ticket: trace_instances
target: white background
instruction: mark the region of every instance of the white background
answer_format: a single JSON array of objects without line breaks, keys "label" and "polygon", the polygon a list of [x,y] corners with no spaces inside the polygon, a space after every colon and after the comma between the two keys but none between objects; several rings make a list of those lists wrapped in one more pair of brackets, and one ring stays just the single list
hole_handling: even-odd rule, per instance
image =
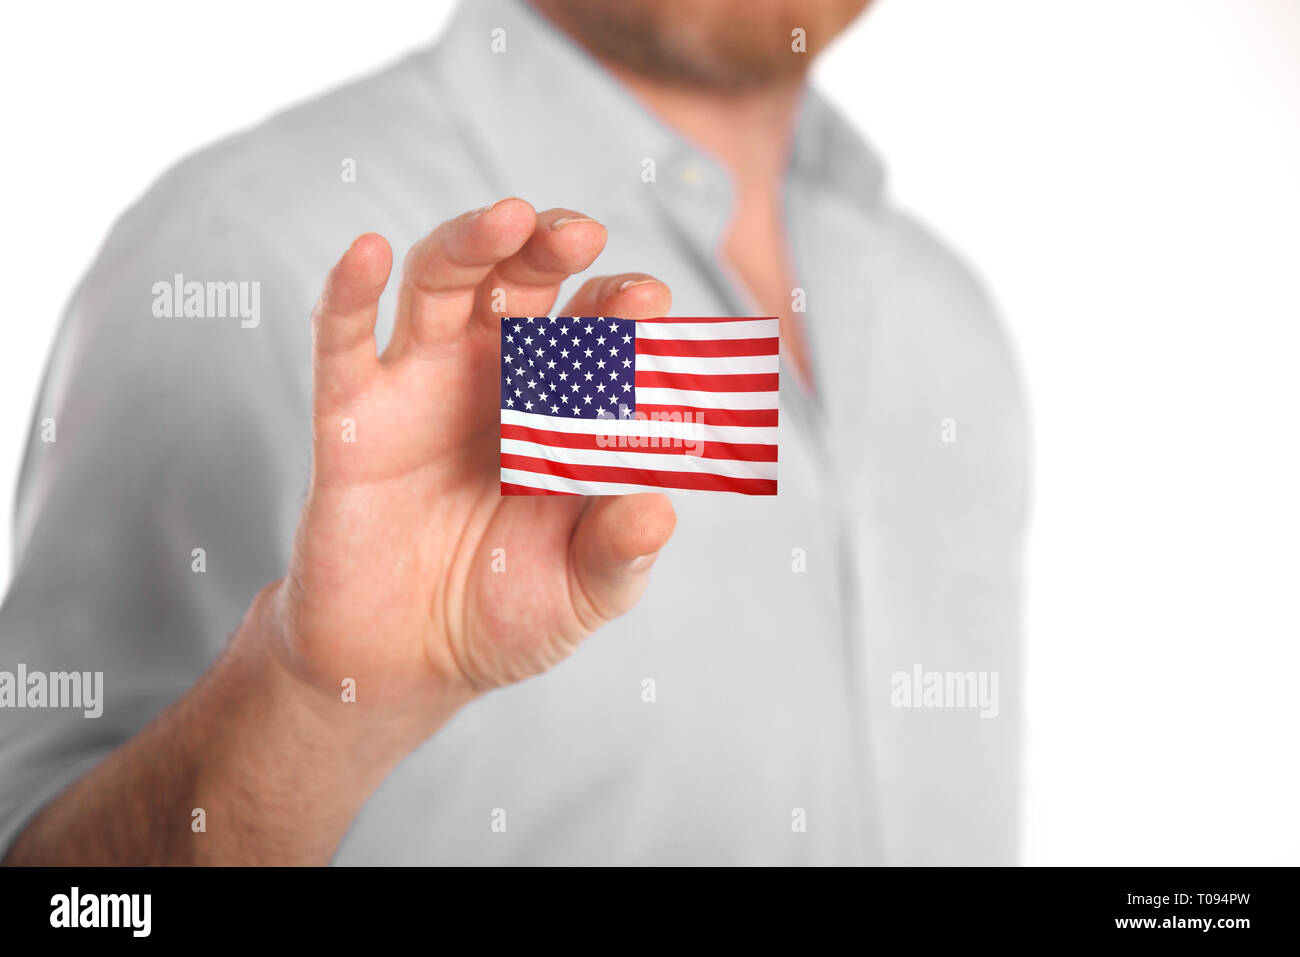
[{"label": "white background", "polygon": [[[884,153],[897,196],[950,239],[984,273],[1008,321],[1027,379],[1036,430],[1035,500],[1029,559],[1026,862],[1031,863],[1300,863],[1297,707],[1300,702],[1300,455],[1300,1],[1289,0],[883,0],[820,63],[822,83]],[[450,9],[444,0],[289,3],[231,0],[219,3],[23,4],[8,12],[0,44],[0,100],[3,104],[0,360],[0,500],[10,501],[36,387],[59,313],[114,217],[172,162],[202,144],[429,41]],[[0,581],[9,575],[9,529],[0,532]]]}]

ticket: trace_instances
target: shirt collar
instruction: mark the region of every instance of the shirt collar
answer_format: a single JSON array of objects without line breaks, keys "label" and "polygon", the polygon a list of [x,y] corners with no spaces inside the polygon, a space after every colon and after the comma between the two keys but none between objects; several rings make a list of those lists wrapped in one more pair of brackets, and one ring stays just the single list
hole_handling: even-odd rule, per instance
[{"label": "shirt collar", "polygon": [[798,117],[788,181],[826,192],[864,212],[876,209],[883,193],[885,169],[877,154],[865,140],[815,88],[810,86],[806,89]]},{"label": "shirt collar", "polygon": [[[635,204],[649,200],[668,204],[695,225],[717,235],[696,238],[715,245],[725,221],[731,193],[726,173],[717,162],[661,122],[594,59],[523,0],[463,0],[431,54],[430,66],[455,101],[444,105],[459,117],[459,129],[484,166],[483,173],[494,188],[522,195],[540,208],[564,205],[610,223]],[[873,152],[818,92],[808,89],[800,108],[788,182],[835,194],[836,198],[865,210],[875,205],[882,187],[883,168]],[[653,162],[654,187],[646,181],[648,162]]]},{"label": "shirt collar", "polygon": [[431,58],[431,67],[456,100],[448,106],[462,118],[464,131],[486,167],[483,172],[496,188],[518,193],[540,208],[562,204],[603,220],[641,192],[643,161],[652,159],[658,167],[678,156],[684,145],[591,57],[526,3],[515,0],[474,0],[460,4]]}]

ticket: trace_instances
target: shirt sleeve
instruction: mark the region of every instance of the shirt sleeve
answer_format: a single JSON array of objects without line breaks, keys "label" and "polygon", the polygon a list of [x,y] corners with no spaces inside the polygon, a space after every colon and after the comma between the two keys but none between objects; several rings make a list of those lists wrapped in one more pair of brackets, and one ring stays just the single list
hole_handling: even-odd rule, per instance
[{"label": "shirt sleeve", "polygon": [[[14,675],[13,698],[0,713],[0,857],[35,812],[187,690],[216,655],[259,589],[282,574],[309,465],[309,339],[303,280],[275,245],[232,217],[215,212],[201,189],[157,188],[118,223],[66,309],[39,396],[18,487],[13,581],[0,612],[0,670]],[[75,706],[32,690],[52,674],[81,672],[83,700]],[[100,674],[98,702],[87,700]]]}]

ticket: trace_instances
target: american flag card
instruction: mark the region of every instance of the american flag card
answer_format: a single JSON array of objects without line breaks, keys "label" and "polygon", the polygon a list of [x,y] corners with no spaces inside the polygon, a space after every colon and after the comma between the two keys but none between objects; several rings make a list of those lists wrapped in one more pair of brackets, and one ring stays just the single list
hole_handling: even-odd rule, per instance
[{"label": "american flag card", "polygon": [[723,317],[631,320],[613,317],[507,317],[501,320],[501,495],[607,495],[649,491],[682,491],[773,495],[777,493],[779,321],[775,318]]}]

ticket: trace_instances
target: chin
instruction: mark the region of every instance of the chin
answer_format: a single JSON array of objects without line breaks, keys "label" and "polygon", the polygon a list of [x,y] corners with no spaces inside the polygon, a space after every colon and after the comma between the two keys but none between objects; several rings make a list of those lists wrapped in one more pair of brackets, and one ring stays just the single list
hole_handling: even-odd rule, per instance
[{"label": "chin", "polygon": [[867,6],[870,0],[624,0],[615,4],[602,0],[531,0],[535,6],[599,58],[640,74],[676,83],[741,88],[773,83],[805,73],[811,60]]}]

